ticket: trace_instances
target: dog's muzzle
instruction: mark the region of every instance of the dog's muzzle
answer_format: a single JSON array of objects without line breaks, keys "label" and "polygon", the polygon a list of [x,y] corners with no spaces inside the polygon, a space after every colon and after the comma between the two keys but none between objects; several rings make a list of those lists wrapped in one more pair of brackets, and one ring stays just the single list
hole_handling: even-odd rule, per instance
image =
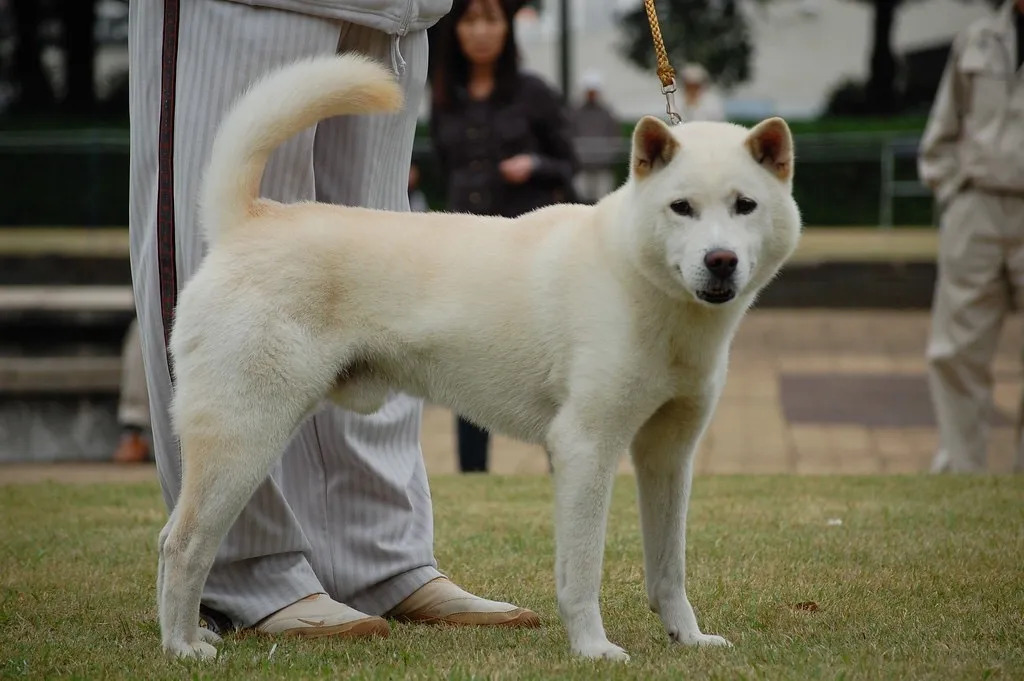
[{"label": "dog's muzzle", "polygon": [[733,277],[738,264],[738,257],[734,251],[723,249],[714,249],[705,254],[704,263],[709,275],[706,285],[697,292],[697,297],[705,302],[713,304],[720,304],[730,301],[736,296],[736,292]]}]

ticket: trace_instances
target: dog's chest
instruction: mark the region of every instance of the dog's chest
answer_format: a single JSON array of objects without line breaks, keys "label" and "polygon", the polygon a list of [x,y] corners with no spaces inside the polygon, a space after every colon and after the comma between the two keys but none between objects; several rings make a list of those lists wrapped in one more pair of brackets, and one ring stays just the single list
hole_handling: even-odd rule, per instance
[{"label": "dog's chest", "polygon": [[728,348],[720,345],[710,347],[706,344],[692,343],[674,343],[667,348],[664,357],[664,366],[659,368],[669,384],[674,397],[687,397],[717,394],[724,380],[727,368]]}]

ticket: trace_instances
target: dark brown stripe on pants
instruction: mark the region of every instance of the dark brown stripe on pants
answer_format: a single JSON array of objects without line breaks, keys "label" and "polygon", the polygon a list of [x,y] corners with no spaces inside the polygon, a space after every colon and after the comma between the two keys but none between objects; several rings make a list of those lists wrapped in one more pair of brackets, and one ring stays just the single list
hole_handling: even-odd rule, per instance
[{"label": "dark brown stripe on pants", "polygon": [[174,128],[175,96],[179,19],[179,0],[164,0],[161,76],[161,89],[158,154],[157,242],[160,296],[165,346],[169,343],[178,292],[176,266],[173,162],[174,158]]}]

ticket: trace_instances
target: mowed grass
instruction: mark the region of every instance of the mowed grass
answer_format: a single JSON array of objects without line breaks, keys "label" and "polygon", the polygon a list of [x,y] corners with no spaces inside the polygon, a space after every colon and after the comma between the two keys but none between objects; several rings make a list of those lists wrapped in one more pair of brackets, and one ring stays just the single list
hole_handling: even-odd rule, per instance
[{"label": "mowed grass", "polygon": [[688,590],[704,630],[728,637],[734,649],[689,649],[670,646],[656,616],[647,610],[633,478],[622,477],[616,483],[605,561],[602,606],[609,637],[632,653],[629,665],[579,661],[570,656],[554,600],[551,484],[547,478],[445,477],[433,480],[437,557],[451,578],[475,592],[532,606],[543,616],[541,629],[517,631],[394,625],[390,639],[372,641],[280,640],[243,633],[227,638],[214,664],[174,662],[161,656],[154,601],[155,539],[165,515],[156,484],[72,486],[50,484],[0,487],[0,678],[251,678],[780,679],[1024,679],[1024,477],[716,477],[696,479],[688,538]]}]

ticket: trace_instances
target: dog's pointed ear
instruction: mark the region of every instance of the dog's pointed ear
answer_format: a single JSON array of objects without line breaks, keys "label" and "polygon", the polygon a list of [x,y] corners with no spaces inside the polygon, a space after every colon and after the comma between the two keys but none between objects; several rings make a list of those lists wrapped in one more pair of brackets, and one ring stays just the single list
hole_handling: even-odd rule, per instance
[{"label": "dog's pointed ear", "polygon": [[793,165],[793,139],[787,123],[782,118],[774,117],[762,121],[751,130],[746,141],[746,145],[755,161],[762,165],[780,180],[786,183],[792,179],[794,170]]},{"label": "dog's pointed ear", "polygon": [[637,124],[634,130],[631,169],[633,174],[639,178],[645,177],[658,168],[668,164],[679,148],[679,143],[673,136],[670,128],[661,120],[652,116],[644,116]]}]

